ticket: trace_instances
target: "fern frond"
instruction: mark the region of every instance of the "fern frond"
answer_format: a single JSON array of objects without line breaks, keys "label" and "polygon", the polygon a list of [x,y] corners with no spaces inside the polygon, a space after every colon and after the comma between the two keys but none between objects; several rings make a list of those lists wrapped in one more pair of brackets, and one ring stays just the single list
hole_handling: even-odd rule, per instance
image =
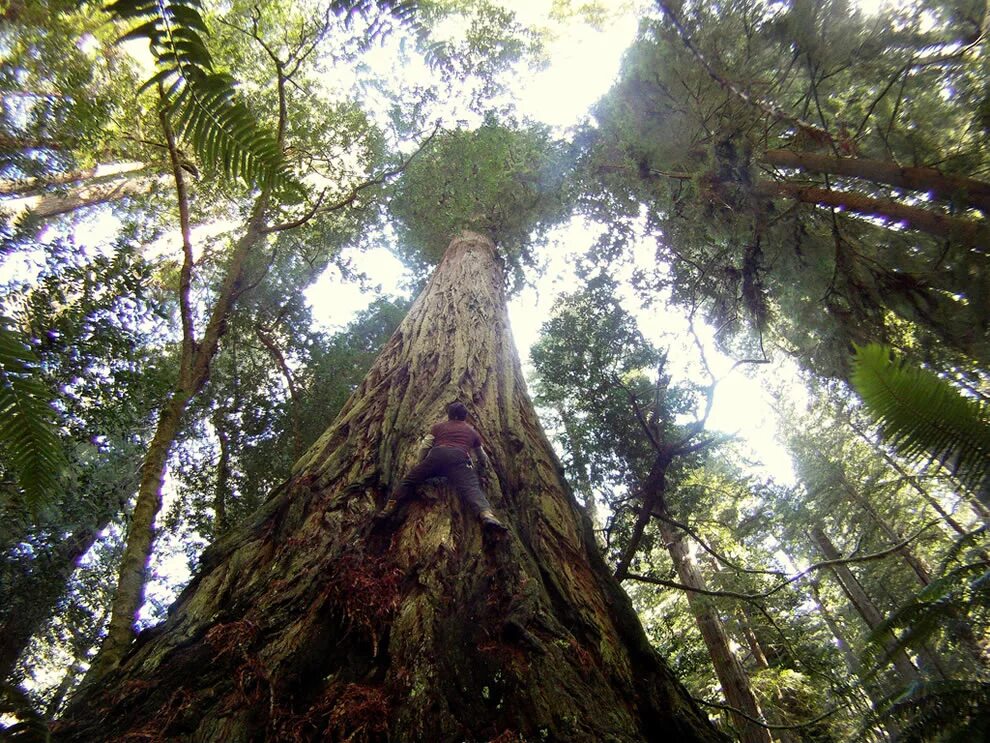
[{"label": "fern frond", "polygon": [[26,506],[34,511],[50,497],[56,487],[62,461],[60,444],[55,432],[55,414],[46,389],[37,377],[37,359],[6,318],[0,318],[0,443],[12,469],[18,477],[18,486],[24,497]]},{"label": "fern frond", "polygon": [[974,399],[965,397],[948,382],[929,371],[894,359],[889,348],[878,344],[856,347],[851,382],[861,397],[867,411],[879,424],[884,438],[906,459],[922,462],[938,461],[958,477],[964,486],[975,492],[986,502],[990,497],[986,487],[990,479],[990,416],[985,405]]},{"label": "fern frond", "polygon": [[902,743],[924,743],[928,741],[983,741],[990,730],[990,683],[977,681],[943,680],[912,684],[906,692],[881,707],[878,717],[880,721],[894,721],[898,728],[898,740]]},{"label": "fern frond", "polygon": [[[254,187],[271,187],[286,200],[298,200],[304,187],[293,176],[273,135],[262,127],[238,95],[233,78],[216,71],[205,41],[209,31],[202,16],[200,0],[113,0],[104,7],[114,19],[137,24],[120,39],[148,39],[158,69],[142,88],[161,86],[179,135],[191,144],[203,164]],[[330,10],[347,21],[357,16],[368,17],[374,13],[387,15],[424,36],[425,29],[418,19],[422,5],[416,0],[331,0]],[[387,32],[382,24],[372,24],[368,41]]]},{"label": "fern frond", "polygon": [[199,0],[113,0],[105,8],[116,20],[137,23],[121,40],[148,39],[158,70],[141,88],[161,86],[170,114],[179,136],[191,144],[202,164],[254,187],[270,187],[284,197],[299,197],[302,187],[292,175],[273,135],[262,127],[245,103],[238,97],[234,81],[230,76],[216,72],[204,39],[208,32]]}]

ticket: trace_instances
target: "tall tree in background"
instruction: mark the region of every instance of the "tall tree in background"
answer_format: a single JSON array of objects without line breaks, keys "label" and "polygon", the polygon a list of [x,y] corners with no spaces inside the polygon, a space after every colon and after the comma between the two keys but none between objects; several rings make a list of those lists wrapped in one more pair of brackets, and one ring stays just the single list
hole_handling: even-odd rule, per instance
[{"label": "tall tree in background", "polygon": [[839,2],[729,3],[660,6],[660,17],[647,21],[625,61],[620,81],[596,109],[597,127],[589,132],[589,207],[607,220],[639,218],[642,205],[662,263],[651,285],[671,290],[674,300],[703,312],[728,348],[758,349],[765,338],[820,374],[847,377],[850,342],[885,341],[941,368],[983,366],[990,360],[987,257],[985,105],[983,6],[909,5],[868,18]]},{"label": "tall tree in background", "polygon": [[[702,435],[704,418],[683,427],[672,423],[677,413],[691,408],[691,392],[671,387],[664,356],[648,345],[631,316],[618,304],[615,282],[601,274],[590,279],[587,288],[560,300],[531,356],[540,376],[540,402],[561,410],[571,419],[584,421],[583,430],[571,425],[568,434],[594,432],[592,441],[586,436],[564,442],[567,449],[593,453],[597,465],[594,480],[599,489],[609,480],[621,487],[625,497],[610,497],[609,546],[616,559],[615,575],[621,580],[635,577],[630,566],[647,562],[640,553],[656,536],[666,548],[682,584],[689,588],[688,599],[730,713],[737,736],[745,743],[770,743],[770,733],[760,722],[763,714],[741,663],[730,647],[729,636],[718,613],[708,599],[695,591],[708,590],[685,534],[671,523],[671,511],[680,507],[670,498],[690,461],[715,442]],[[655,372],[659,376],[652,385],[647,375]],[[604,463],[614,463],[611,472]]]},{"label": "tall tree in background", "polygon": [[[504,275],[491,241],[474,233],[454,240],[428,286],[333,425],[298,463],[292,480],[274,493],[253,521],[208,550],[199,573],[161,626],[136,646],[113,679],[79,698],[56,732],[64,740],[109,740],[131,732],[198,739],[298,738],[302,739],[415,737],[432,740],[491,739],[498,736],[556,740],[715,740],[719,739],[648,644],[629,603],[606,568],[531,407],[511,341],[502,292]],[[371,517],[414,458],[417,439],[452,399],[465,400],[492,460],[492,476],[483,482],[497,510],[510,526],[510,535],[492,544],[446,486],[426,488],[434,497],[416,502],[390,520],[377,524]]]}]

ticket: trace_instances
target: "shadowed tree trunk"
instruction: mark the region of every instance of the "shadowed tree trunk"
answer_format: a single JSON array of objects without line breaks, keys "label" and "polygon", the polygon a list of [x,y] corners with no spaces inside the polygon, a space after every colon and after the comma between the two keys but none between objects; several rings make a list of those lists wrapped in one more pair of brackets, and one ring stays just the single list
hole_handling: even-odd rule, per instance
[{"label": "shadowed tree trunk", "polygon": [[[55,730],[57,740],[98,741],[140,735],[150,739],[222,741],[283,740],[420,741],[713,741],[722,740],[651,648],[625,594],[608,572],[529,401],[510,334],[502,294],[503,274],[489,239],[469,233],[453,241],[434,277],[333,424],[252,519],[206,551],[198,573],[159,627],[142,633],[117,671],[83,693]],[[489,538],[444,483],[420,488],[421,496],[383,521],[372,517],[414,459],[418,439],[455,398],[467,404],[492,460],[491,475],[482,482],[499,516],[511,527],[507,536]]]},{"label": "shadowed tree trunk", "polygon": [[[830,568],[839,583],[840,587],[864,622],[872,630],[876,629],[885,619],[847,565],[837,564]],[[903,648],[889,650],[890,661],[894,667],[901,682],[905,686],[921,680],[921,676]],[[810,532],[810,536],[827,560],[841,560],[842,556],[829,538],[819,526],[815,526]],[[892,649],[895,638],[890,635],[890,641],[884,644]]]},{"label": "shadowed tree trunk", "polygon": [[[763,715],[744,668],[732,649],[721,619],[708,597],[687,590],[686,595],[690,608],[709,654],[727,705],[743,713],[729,711],[741,743],[770,743],[771,737],[767,729],[749,719],[761,720]],[[690,588],[707,589],[706,583],[692,557],[682,534],[666,521],[660,520],[660,530],[681,582]]]}]

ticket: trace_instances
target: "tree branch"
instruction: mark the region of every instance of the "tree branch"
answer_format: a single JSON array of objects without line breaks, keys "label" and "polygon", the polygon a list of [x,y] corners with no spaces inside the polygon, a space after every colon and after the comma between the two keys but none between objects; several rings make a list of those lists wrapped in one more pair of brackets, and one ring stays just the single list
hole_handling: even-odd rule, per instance
[{"label": "tree branch", "polygon": [[361,183],[356,186],[345,196],[339,200],[322,208],[321,205],[324,198],[322,193],[315,205],[299,218],[294,220],[266,228],[265,233],[272,233],[292,229],[301,226],[318,214],[325,214],[340,210],[354,202],[362,191],[374,186],[383,184],[391,178],[403,172],[418,154],[423,151],[440,131],[442,123],[438,122],[433,131],[420,145],[416,150],[396,166],[381,173],[377,176]]},{"label": "tree branch", "polygon": [[803,570],[765,592],[748,594],[722,590],[701,589],[655,577],[629,573],[624,573],[623,577],[644,582],[712,596],[731,598],[757,603],[776,593],[814,571],[842,564],[860,563],[882,559],[905,548],[925,531],[938,523],[934,521],[927,524],[903,541],[876,552],[856,557],[837,558],[816,563]]},{"label": "tree branch", "polygon": [[707,701],[696,697],[691,697],[694,701],[704,706],[725,710],[741,716],[749,721],[766,729],[771,730],[781,730],[796,729],[816,724],[822,720],[834,714],[845,707],[833,707],[820,715],[804,722],[787,725],[770,724],[753,717],[732,706]]},{"label": "tree branch", "polygon": [[781,183],[762,181],[754,185],[754,193],[761,196],[791,198],[802,202],[820,206],[836,207],[867,216],[897,222],[903,222],[910,229],[927,233],[937,237],[953,239],[982,253],[990,242],[990,229],[982,222],[945,215],[917,207],[909,206],[894,200],[873,198],[856,192],[832,190],[815,186],[792,183]]},{"label": "tree branch", "polygon": [[191,237],[191,229],[188,196],[182,168],[182,159],[177,146],[175,135],[167,116],[166,100],[162,86],[159,84],[160,101],[159,118],[166,140],[171,165],[176,187],[182,244],[183,258],[179,279],[179,297],[182,332],[182,350],[180,366],[180,374],[187,382],[191,373],[196,349],[194,322],[190,296],[194,261]]}]

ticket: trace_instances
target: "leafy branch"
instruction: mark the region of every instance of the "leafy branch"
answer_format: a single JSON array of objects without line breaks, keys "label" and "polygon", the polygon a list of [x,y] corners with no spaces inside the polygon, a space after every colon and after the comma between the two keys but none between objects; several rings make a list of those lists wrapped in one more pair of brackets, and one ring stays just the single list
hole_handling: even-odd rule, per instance
[{"label": "leafy branch", "polygon": [[[269,188],[287,200],[298,201],[304,190],[290,170],[276,136],[264,128],[238,94],[232,77],[216,70],[205,41],[209,31],[203,18],[201,0],[114,0],[104,7],[115,21],[138,24],[119,40],[147,39],[158,71],[143,85],[141,90],[161,86],[177,136],[191,144],[203,164],[216,168],[229,178],[242,180],[252,187]],[[420,8],[416,0],[333,0],[327,7],[327,14],[341,15],[348,24],[357,16],[367,18],[376,10],[418,30],[415,18]],[[381,19],[375,18],[365,36],[370,40],[385,33]]]},{"label": "leafy branch", "polygon": [[264,130],[246,104],[238,97],[233,77],[216,71],[204,39],[209,32],[201,13],[201,0],[115,0],[105,7],[115,20],[139,24],[123,36],[121,40],[148,39],[158,71],[143,85],[141,90],[161,86],[177,135],[192,145],[202,163],[217,168],[228,177],[242,180],[251,186],[272,188],[285,193],[299,192],[302,188],[294,179],[272,134]]}]

